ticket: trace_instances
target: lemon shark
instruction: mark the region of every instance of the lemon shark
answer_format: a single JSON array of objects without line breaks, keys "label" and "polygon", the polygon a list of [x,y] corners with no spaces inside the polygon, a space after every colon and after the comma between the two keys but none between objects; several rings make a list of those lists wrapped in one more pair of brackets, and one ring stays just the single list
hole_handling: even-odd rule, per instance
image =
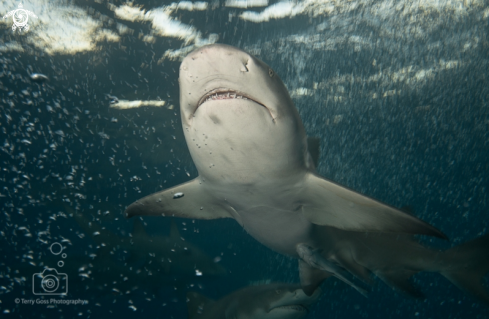
[{"label": "lemon shark", "polygon": [[189,319],[224,319],[228,318],[251,319],[302,319],[307,315],[309,307],[319,299],[320,293],[320,288],[309,296],[304,293],[299,285],[276,283],[264,285],[246,287],[232,293],[216,301],[210,299],[196,292],[188,292],[187,296]]},{"label": "lemon shark", "polygon": [[487,236],[443,253],[425,248],[414,239],[415,234],[447,238],[442,232],[411,214],[361,194],[322,177],[316,172],[318,143],[308,138],[297,110],[280,78],[268,65],[242,50],[222,44],[214,44],[194,50],[182,61],[179,74],[181,119],[186,142],[200,176],[190,181],[145,197],[131,204],[125,211],[126,217],[139,216],[170,216],[197,219],[233,218],[253,237],[266,246],[280,253],[298,258],[301,282],[305,292],[310,294],[326,277],[335,276],[365,295],[366,291],[356,280],[371,283],[370,274],[375,274],[390,285],[413,295],[417,293],[408,280],[414,273],[426,270],[440,272],[458,286],[489,302],[489,297],[480,284],[481,277],[489,270],[489,240]]}]

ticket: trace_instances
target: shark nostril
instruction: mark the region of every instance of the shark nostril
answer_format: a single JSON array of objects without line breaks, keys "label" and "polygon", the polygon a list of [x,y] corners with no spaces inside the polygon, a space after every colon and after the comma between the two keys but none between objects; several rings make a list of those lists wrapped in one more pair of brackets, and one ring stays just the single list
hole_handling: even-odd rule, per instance
[{"label": "shark nostril", "polygon": [[246,63],[245,61],[241,67],[240,71],[243,72],[249,72],[248,66],[249,60],[246,61]]}]

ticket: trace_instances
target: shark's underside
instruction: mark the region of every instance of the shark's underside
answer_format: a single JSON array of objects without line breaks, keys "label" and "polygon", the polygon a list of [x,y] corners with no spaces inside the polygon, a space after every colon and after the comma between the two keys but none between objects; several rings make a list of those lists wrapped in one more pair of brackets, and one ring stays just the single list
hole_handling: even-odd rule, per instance
[{"label": "shark's underside", "polygon": [[184,60],[180,68],[180,98],[182,125],[189,149],[200,176],[193,180],[148,196],[130,205],[125,212],[127,217],[146,215],[179,217],[199,219],[234,218],[253,237],[273,250],[298,258],[302,285],[306,293],[310,293],[326,278],[333,275],[365,294],[365,290],[356,281],[371,282],[371,272],[391,285],[413,295],[419,294],[408,282],[409,277],[420,271],[439,271],[458,286],[489,302],[489,297],[480,283],[481,278],[489,269],[489,240],[487,236],[445,252],[439,252],[425,248],[412,237],[416,234],[428,235],[446,239],[444,234],[432,226],[412,215],[351,190],[319,176],[315,169],[318,151],[317,143],[307,138],[301,120],[284,84],[271,68],[258,59],[238,49],[224,45],[209,45],[190,53]]}]

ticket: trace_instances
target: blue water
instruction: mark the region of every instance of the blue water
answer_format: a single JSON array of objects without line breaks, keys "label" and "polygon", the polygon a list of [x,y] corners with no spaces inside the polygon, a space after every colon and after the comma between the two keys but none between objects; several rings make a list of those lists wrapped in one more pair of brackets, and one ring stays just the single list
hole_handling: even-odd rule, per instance
[{"label": "blue water", "polygon": [[[130,19],[115,13],[124,3],[109,5],[103,1],[64,3],[31,0],[23,5],[37,14],[27,32],[12,31],[12,18],[0,25],[0,232],[0,312],[4,318],[134,317],[187,318],[185,291],[195,290],[215,299],[257,281],[298,282],[297,261],[275,253],[257,242],[232,220],[202,221],[176,220],[181,235],[227,269],[228,275],[217,277],[198,276],[182,278],[168,274],[168,283],[159,287],[142,286],[128,294],[98,287],[102,283],[79,276],[81,266],[96,262],[90,255],[104,250],[93,234],[85,232],[69,213],[78,211],[120,238],[129,238],[134,222],[123,217],[124,208],[139,198],[186,181],[198,176],[182,134],[179,111],[178,67],[180,55],[174,60],[164,53],[199,46],[203,41],[229,44],[251,52],[271,66],[286,85],[300,113],[308,135],[321,138],[321,151],[318,171],[326,177],[396,207],[411,206],[416,215],[449,235],[450,243],[424,238],[426,244],[443,249],[488,233],[489,143],[488,37],[489,7],[482,3],[426,3],[367,1],[331,6],[294,6],[296,12],[265,20],[276,1],[270,1],[269,7],[242,8],[226,7],[224,1],[210,2],[204,10],[170,9],[169,17],[183,25],[187,35],[163,34],[150,19]],[[489,307],[457,289],[439,274],[421,273],[413,279],[427,298],[416,300],[392,290],[377,279],[367,299],[335,278],[323,283],[323,295],[306,318],[487,318]],[[67,274],[70,283],[67,297],[54,299],[87,300],[89,305],[24,305],[21,301],[43,299],[33,294],[32,275],[42,271],[42,262]],[[165,107],[144,107],[122,110],[109,107],[114,95],[120,100],[165,100]],[[164,218],[143,218],[149,236],[169,236],[170,221]],[[114,240],[110,259],[126,268],[128,255]],[[139,1],[147,12],[160,12],[158,8],[170,8],[171,2]],[[53,255],[48,247],[55,242],[63,243],[65,258]],[[246,11],[263,12],[259,22],[245,20],[239,16]],[[28,75],[35,72],[49,76],[49,82],[34,83]],[[96,35],[106,29],[118,36],[111,40]],[[17,7],[17,3],[4,3],[2,16]],[[100,24],[87,35],[76,30],[89,30],[89,20]],[[79,20],[74,21],[67,12],[77,12]],[[62,29],[69,36],[55,38]]]}]

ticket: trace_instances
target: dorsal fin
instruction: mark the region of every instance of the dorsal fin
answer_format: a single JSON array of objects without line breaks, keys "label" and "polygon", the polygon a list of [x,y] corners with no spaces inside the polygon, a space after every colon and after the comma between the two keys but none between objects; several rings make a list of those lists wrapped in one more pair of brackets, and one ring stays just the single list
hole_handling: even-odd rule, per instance
[{"label": "dorsal fin", "polygon": [[187,295],[187,305],[189,317],[189,319],[199,318],[197,317],[201,314],[202,314],[205,308],[213,304],[216,301],[214,301],[199,293],[195,292],[188,292]]},{"label": "dorsal fin", "polygon": [[176,223],[172,218],[171,223],[170,238],[174,240],[180,240],[181,238],[178,228]]},{"label": "dorsal fin", "polygon": [[314,137],[307,137],[307,141],[308,151],[312,159],[315,166],[316,167],[318,166],[320,151],[320,138]]}]

